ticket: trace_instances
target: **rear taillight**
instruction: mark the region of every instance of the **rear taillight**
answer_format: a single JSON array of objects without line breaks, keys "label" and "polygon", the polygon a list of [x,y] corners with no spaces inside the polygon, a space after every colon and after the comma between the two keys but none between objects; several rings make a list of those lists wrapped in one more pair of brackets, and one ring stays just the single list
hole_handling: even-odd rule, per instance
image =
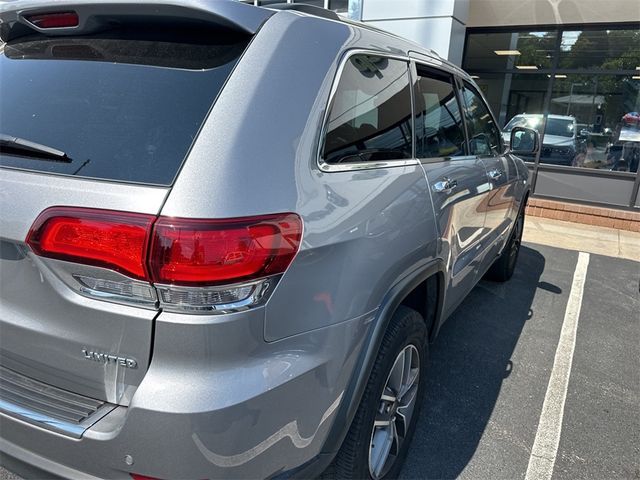
[{"label": "rear taillight", "polygon": [[26,16],[25,18],[31,23],[37,27],[42,29],[57,28],[64,28],[77,27],[79,24],[79,18],[76,12],[52,12],[54,13],[49,13]]},{"label": "rear taillight", "polygon": [[131,476],[133,480],[161,480],[155,477],[151,477],[144,475],[132,473],[130,473],[130,477]]},{"label": "rear taillight", "polygon": [[156,283],[194,286],[227,284],[256,279],[284,272],[297,252],[302,234],[302,227],[299,216],[292,214],[255,217],[233,220],[197,220],[161,218],[155,223],[149,262],[152,279]]},{"label": "rear taillight", "polygon": [[139,279],[147,279],[145,264],[147,255],[148,235],[156,216],[106,210],[66,207],[54,207],[46,210],[37,218],[26,240],[36,254],[41,256],[112,269],[125,275]]},{"label": "rear taillight", "polygon": [[[27,243],[37,255],[70,262],[65,268],[64,278],[72,278],[81,293],[123,303],[133,303],[149,306],[156,298],[153,288],[139,280],[155,284],[162,306],[171,310],[205,311],[227,311],[254,306],[265,300],[277,281],[276,277],[285,271],[298,251],[302,234],[302,220],[296,215],[291,213],[222,220],[183,219],[106,210],[69,207],[53,207],[44,211],[36,220],[26,239]],[[87,271],[86,265],[109,269],[119,274],[99,270]],[[67,267],[80,263],[82,268]]]}]

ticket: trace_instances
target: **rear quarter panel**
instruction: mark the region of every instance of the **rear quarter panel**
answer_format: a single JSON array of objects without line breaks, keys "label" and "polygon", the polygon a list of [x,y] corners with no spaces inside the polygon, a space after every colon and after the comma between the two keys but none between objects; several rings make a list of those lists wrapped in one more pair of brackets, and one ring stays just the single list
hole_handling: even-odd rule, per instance
[{"label": "rear quarter panel", "polygon": [[386,292],[418,262],[436,254],[436,234],[426,180],[420,165],[326,174],[317,167],[316,156],[321,127],[335,73],[343,53],[350,48],[382,50],[397,54],[406,54],[405,44],[395,39],[338,22],[331,22],[281,11],[267,22],[245,54],[216,103],[162,210],[163,215],[208,218],[224,218],[292,211],[303,217],[304,232],[301,250],[266,306],[264,339],[271,341],[351,319],[376,309]]}]

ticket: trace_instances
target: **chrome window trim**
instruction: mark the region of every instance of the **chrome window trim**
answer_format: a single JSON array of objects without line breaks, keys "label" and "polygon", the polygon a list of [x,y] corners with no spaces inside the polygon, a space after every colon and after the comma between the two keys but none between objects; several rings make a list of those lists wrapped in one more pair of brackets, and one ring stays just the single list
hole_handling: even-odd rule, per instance
[{"label": "chrome window trim", "polygon": [[416,124],[417,111],[416,102],[416,88],[418,76],[415,62],[410,60],[408,67],[411,108],[411,124],[412,132],[411,136],[412,144],[412,158],[417,160],[416,149],[417,145]]},{"label": "chrome window trim", "polygon": [[386,161],[372,162],[361,162],[345,164],[329,164],[320,159],[319,158],[318,165],[321,171],[329,173],[337,172],[352,171],[397,167],[402,167],[415,165],[419,165],[420,162],[414,158],[409,159],[403,159]]},{"label": "chrome window trim", "polygon": [[[411,59],[408,55],[404,55],[367,49],[356,48],[345,51],[336,70],[323,116],[321,130],[316,153],[316,165],[323,172],[329,173],[351,171],[397,167],[416,166],[420,164],[413,154],[413,158],[372,162],[359,162],[344,164],[328,164],[322,157],[323,146],[325,139],[329,115],[337,90],[339,82],[342,77],[345,66],[347,62],[351,57],[359,54],[380,56],[390,59],[407,62],[407,74],[409,82],[409,87],[411,87],[411,73],[410,71]],[[414,114],[413,107],[413,95],[410,90],[411,106],[411,114],[413,119]],[[414,139],[415,131],[413,127],[412,136],[412,152],[414,153],[415,143]]]}]

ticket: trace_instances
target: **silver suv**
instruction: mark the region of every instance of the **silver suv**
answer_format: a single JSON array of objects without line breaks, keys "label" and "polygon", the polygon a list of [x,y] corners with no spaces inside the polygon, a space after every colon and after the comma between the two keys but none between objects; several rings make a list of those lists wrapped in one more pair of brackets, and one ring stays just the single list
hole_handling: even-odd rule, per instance
[{"label": "silver suv", "polygon": [[[529,187],[525,164],[503,146],[500,129],[471,77],[431,52],[397,37],[341,19],[327,11],[291,5],[260,8],[228,0],[6,2],[1,8],[0,80],[2,87],[0,155],[1,308],[0,418],[2,463],[25,476],[104,479],[307,478],[319,474],[341,478],[388,478],[398,474],[420,411],[429,344],[444,321],[484,274],[506,281],[515,269]],[[521,142],[535,131],[515,128],[510,145]]]}]

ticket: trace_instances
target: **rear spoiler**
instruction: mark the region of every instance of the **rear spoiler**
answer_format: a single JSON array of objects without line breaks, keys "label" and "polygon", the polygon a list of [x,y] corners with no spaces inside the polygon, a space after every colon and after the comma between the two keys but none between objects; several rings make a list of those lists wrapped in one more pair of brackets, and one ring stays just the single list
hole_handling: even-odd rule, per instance
[{"label": "rear spoiler", "polygon": [[[175,21],[196,23],[197,25],[219,27],[253,35],[269,17],[276,12],[242,3],[235,0],[160,0],[142,1],[122,0],[90,1],[74,0],[19,0],[14,2],[0,3],[0,38],[5,42],[36,32],[50,36],[64,35],[64,36],[89,34],[112,28],[118,25],[130,23],[159,23],[170,24]],[[33,18],[51,15],[53,19],[67,13],[69,17],[78,19],[62,26],[39,26],[34,23]]]}]

